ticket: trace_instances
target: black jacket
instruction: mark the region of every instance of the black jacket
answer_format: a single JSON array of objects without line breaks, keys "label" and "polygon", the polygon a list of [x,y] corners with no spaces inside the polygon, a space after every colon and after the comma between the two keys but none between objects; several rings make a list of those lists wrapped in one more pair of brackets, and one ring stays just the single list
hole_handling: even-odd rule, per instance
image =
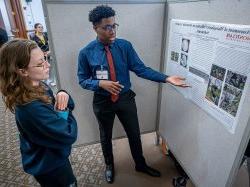
[{"label": "black jacket", "polygon": [[8,41],[8,36],[6,30],[2,28],[0,28],[0,47],[5,43]]},{"label": "black jacket", "polygon": [[31,40],[35,41],[41,49],[43,52],[49,51],[48,37],[46,32],[44,33],[43,34],[45,42],[45,44],[41,41],[39,37],[34,34],[35,35],[31,36]]}]

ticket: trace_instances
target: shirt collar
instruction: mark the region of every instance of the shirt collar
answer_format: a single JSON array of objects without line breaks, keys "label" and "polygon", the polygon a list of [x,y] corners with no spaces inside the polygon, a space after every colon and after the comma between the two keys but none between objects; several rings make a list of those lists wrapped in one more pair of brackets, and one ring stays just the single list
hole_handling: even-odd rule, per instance
[{"label": "shirt collar", "polygon": [[[97,38],[96,37],[96,42],[99,49],[104,50],[104,44]],[[111,48],[113,47],[115,42],[116,42],[116,38],[113,43],[112,41],[112,43],[108,46]]]}]

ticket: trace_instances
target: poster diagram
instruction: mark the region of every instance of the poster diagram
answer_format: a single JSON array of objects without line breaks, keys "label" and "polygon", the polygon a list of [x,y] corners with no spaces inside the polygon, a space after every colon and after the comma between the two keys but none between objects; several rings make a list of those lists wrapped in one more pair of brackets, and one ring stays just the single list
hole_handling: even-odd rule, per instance
[{"label": "poster diagram", "polygon": [[180,65],[185,68],[187,68],[187,64],[188,56],[185,54],[181,53]]},{"label": "poster diagram", "polygon": [[172,51],[171,54],[171,60],[177,62],[178,62],[179,57],[179,53]]},{"label": "poster diagram", "polygon": [[250,80],[250,26],[218,23],[189,21],[183,20],[174,20],[171,21],[168,52],[168,65],[166,71],[167,74],[172,75],[181,75],[187,79],[188,84],[192,85],[192,88],[186,89],[175,88],[188,99],[189,99],[219,121],[233,134],[237,125],[242,108],[241,106],[245,99],[246,91],[249,90]]}]

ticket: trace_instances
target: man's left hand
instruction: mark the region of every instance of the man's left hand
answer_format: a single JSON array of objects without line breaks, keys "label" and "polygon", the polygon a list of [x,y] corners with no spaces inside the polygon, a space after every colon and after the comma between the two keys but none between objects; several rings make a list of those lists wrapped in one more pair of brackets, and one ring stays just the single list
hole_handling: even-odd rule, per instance
[{"label": "man's left hand", "polygon": [[185,82],[185,78],[179,76],[173,75],[175,76],[169,76],[166,80],[166,82],[179,87],[191,87],[191,86],[186,84]]}]

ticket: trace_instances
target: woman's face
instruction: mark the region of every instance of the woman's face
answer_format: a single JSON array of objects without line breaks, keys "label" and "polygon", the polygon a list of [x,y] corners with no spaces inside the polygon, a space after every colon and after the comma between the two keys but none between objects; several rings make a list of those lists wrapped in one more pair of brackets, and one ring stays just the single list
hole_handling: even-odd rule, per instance
[{"label": "woman's face", "polygon": [[36,32],[42,33],[43,31],[43,27],[40,23],[36,28],[36,30],[35,28]]},{"label": "woman's face", "polygon": [[31,54],[30,61],[28,67],[25,71],[26,71],[26,75],[32,82],[34,86],[37,86],[41,80],[45,80],[49,78],[49,71],[50,65],[47,60],[45,60],[44,54],[40,48],[36,48],[32,50],[30,56]]}]

